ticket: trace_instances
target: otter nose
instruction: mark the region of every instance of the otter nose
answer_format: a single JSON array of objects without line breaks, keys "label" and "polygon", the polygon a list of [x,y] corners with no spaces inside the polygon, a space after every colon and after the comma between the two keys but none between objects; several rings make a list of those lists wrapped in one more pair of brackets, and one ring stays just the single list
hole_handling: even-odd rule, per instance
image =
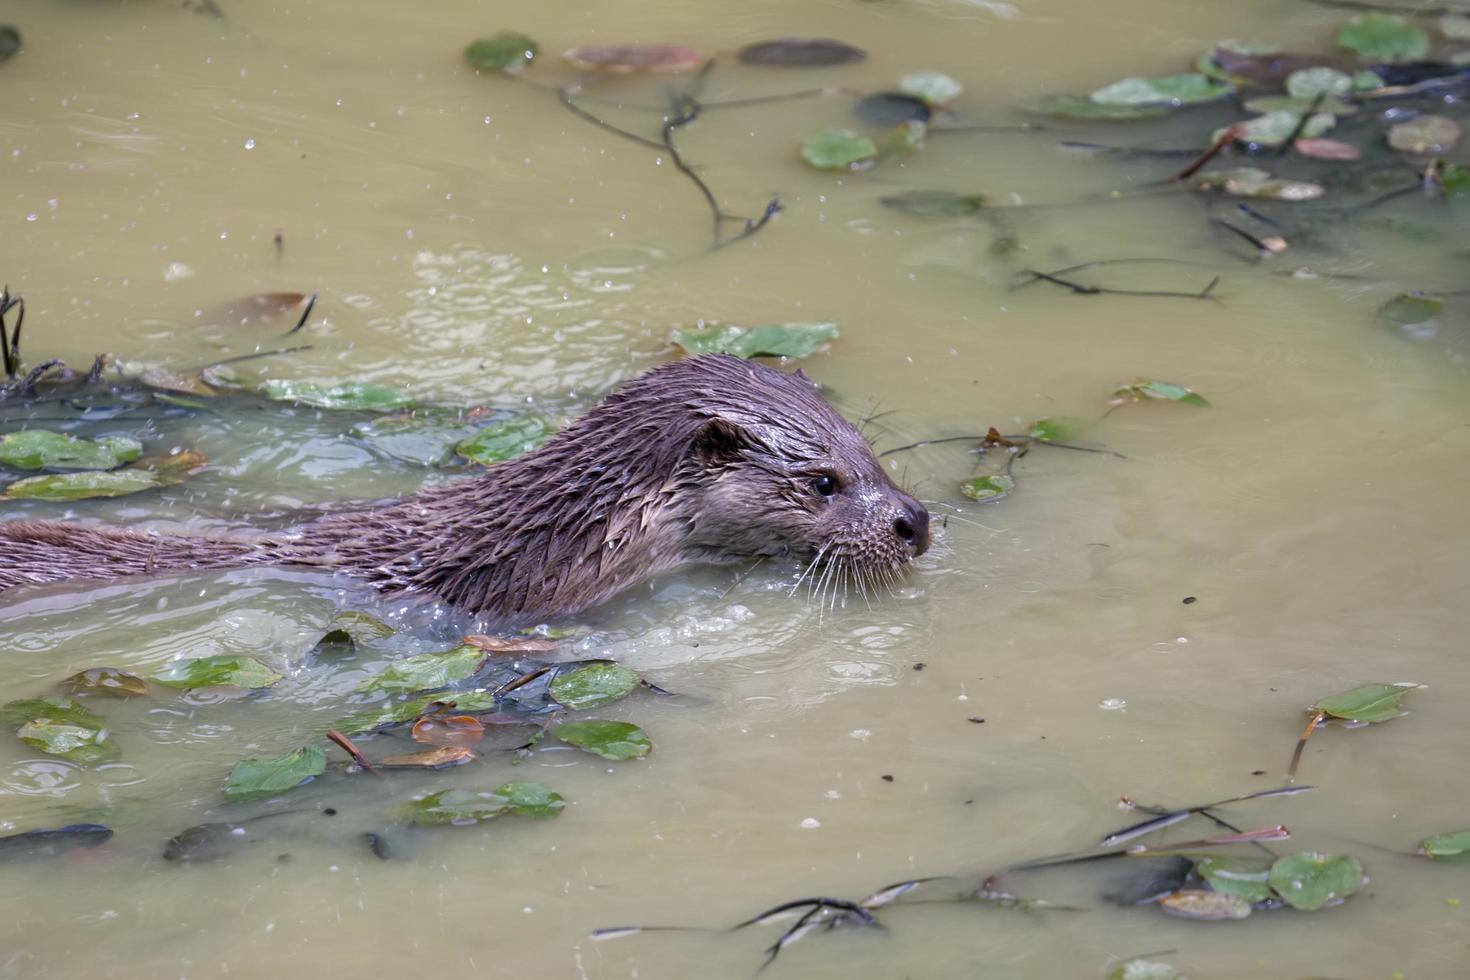
[{"label": "otter nose", "polygon": [[928,512],[918,501],[906,495],[899,495],[900,513],[894,523],[894,530],[897,536],[911,547],[915,557],[923,554],[928,548],[930,541],[930,524]]}]

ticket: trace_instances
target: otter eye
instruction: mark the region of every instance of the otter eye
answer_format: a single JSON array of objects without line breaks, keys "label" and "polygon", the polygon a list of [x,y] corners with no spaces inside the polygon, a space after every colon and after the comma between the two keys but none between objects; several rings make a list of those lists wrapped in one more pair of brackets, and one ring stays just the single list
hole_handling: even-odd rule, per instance
[{"label": "otter eye", "polygon": [[823,474],[815,479],[812,485],[816,492],[824,496],[832,496],[838,491],[838,484],[836,478],[830,474]]}]

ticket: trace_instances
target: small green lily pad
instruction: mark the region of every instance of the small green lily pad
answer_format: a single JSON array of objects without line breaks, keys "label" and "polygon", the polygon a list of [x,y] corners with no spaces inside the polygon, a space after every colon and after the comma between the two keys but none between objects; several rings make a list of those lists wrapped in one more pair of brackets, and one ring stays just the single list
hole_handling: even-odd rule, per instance
[{"label": "small green lily pad", "polygon": [[467,46],[465,53],[466,59],[476,70],[513,71],[524,68],[532,62],[539,52],[539,45],[533,38],[521,33],[510,31],[502,31],[488,38],[478,39]]},{"label": "small green lily pad", "polygon": [[1431,321],[1443,313],[1445,302],[1441,298],[1420,293],[1401,293],[1382,304],[1376,313],[1382,320],[1402,326],[1413,326]]},{"label": "small green lily pad", "polygon": [[1279,859],[1272,865],[1268,880],[1273,891],[1285,902],[1295,908],[1310,911],[1341,901],[1360,890],[1364,882],[1363,868],[1356,858],[1349,855],[1333,855],[1304,851]]},{"label": "small green lily pad", "polygon": [[1207,857],[1197,863],[1196,870],[1210,885],[1214,891],[1237,896],[1252,904],[1267,900],[1271,895],[1268,879],[1271,865],[1269,861],[1249,858]]},{"label": "small green lily pad", "polygon": [[951,102],[963,92],[963,85],[952,78],[939,72],[921,71],[904,75],[899,81],[898,90],[903,93],[920,99],[930,106],[943,106]]},{"label": "small green lily pad", "polygon": [[149,678],[154,682],[167,687],[179,689],[193,689],[226,685],[246,689],[261,689],[270,687],[282,679],[282,675],[255,658],[245,655],[217,655],[203,658],[175,660]]},{"label": "small green lily pad", "polygon": [[[1287,109],[1282,109],[1269,112],[1236,125],[1236,141],[1265,147],[1278,146],[1294,134],[1299,138],[1316,138],[1331,129],[1336,124],[1336,116],[1327,112],[1317,112],[1310,117],[1302,128],[1297,130],[1303,112]],[[1212,135],[1212,140],[1219,140],[1226,131],[1223,127]]]},{"label": "small green lily pad", "polygon": [[1470,830],[1463,830],[1434,835],[1423,840],[1419,846],[1419,853],[1434,860],[1458,860],[1470,858]]},{"label": "small green lily pad", "polygon": [[267,398],[280,401],[287,401],[330,410],[386,412],[404,408],[412,404],[413,400],[407,395],[387,386],[366,382],[353,382],[330,386],[301,382],[273,379],[265,382],[260,389]]},{"label": "small green lily pad", "polygon": [[1319,95],[1341,97],[1352,93],[1354,89],[1354,79],[1346,73],[1329,67],[1322,66],[1300,69],[1287,76],[1285,86],[1288,95],[1296,99],[1311,99]]},{"label": "small green lily pad", "polygon": [[153,471],[145,469],[123,469],[119,470],[77,472],[31,477],[11,483],[5,488],[3,496],[13,499],[28,499],[52,502],[68,502],[86,499],[119,497],[159,487],[163,483]]},{"label": "small green lily pad", "polygon": [[1207,408],[1210,403],[1202,396],[1186,387],[1169,382],[1153,380],[1140,380],[1128,385],[1121,386],[1115,390],[1114,395],[1121,400],[1141,400],[1145,399],[1168,400]]},{"label": "small green lily pad", "polygon": [[1161,899],[1158,904],[1169,913],[1188,918],[1211,921],[1228,921],[1246,918],[1251,914],[1251,903],[1238,895],[1204,890],[1179,890]]},{"label": "small green lily pad", "polygon": [[603,720],[586,720],[561,723],[551,733],[561,741],[610,760],[623,760],[639,758],[648,754],[653,746],[645,732],[637,726],[626,722]]},{"label": "small green lily pad", "polygon": [[539,416],[527,415],[514,417],[482,428],[472,436],[459,442],[455,447],[457,453],[483,465],[487,465],[517,457],[535,448],[546,440],[553,433],[553,428],[547,420]]},{"label": "small green lily pad", "polygon": [[116,757],[119,750],[106,728],[96,728],[43,718],[27,722],[18,728],[17,735],[23,742],[43,752],[85,764],[96,764]]},{"label": "small green lily pad", "polygon": [[813,135],[802,144],[801,155],[806,162],[819,169],[840,170],[848,169],[872,159],[877,155],[877,147],[871,139],[845,130],[827,130]]},{"label": "small green lily pad", "polygon": [[1353,51],[1366,59],[1374,61],[1410,61],[1424,58],[1429,52],[1429,38],[1427,32],[1403,17],[1379,12],[1369,12],[1353,17],[1340,31],[1336,40],[1339,46]]},{"label": "small green lily pad", "polygon": [[1045,97],[1037,107],[1036,112],[1057,118],[1086,121],[1130,121],[1157,118],[1170,113],[1169,107],[1160,105],[1119,104],[1098,102],[1087,97],[1063,94],[1058,94]]},{"label": "small green lily pad", "polygon": [[407,700],[374,705],[343,718],[331,727],[348,735],[358,734],[408,722],[418,718],[436,699],[436,695],[427,695]]},{"label": "small green lily pad", "polygon": [[725,353],[748,359],[755,357],[805,357],[821,349],[840,335],[839,327],[833,322],[814,322],[810,323],[793,323],[747,328],[731,324],[713,324],[697,327],[675,329],[669,337],[672,342],[690,354]]},{"label": "small green lily pad", "polygon": [[411,801],[401,808],[402,817],[415,824],[466,826],[494,818],[508,812],[537,819],[547,819],[557,816],[565,806],[564,798],[541,783],[513,781],[487,792],[458,789],[449,789]]},{"label": "small green lily pad", "polygon": [[109,470],[138,458],[142,445],[135,439],[124,436],[111,436],[94,440],[80,439],[70,435],[42,429],[29,429],[0,436],[0,463],[22,470]]},{"label": "small green lily pad", "polygon": [[148,695],[148,684],[142,677],[113,668],[100,667],[87,669],[69,676],[60,682],[59,686],[69,694],[97,694],[121,698]]},{"label": "small green lily pad", "polygon": [[566,806],[562,796],[540,782],[512,781],[497,788],[494,792],[505,799],[510,810],[515,814],[536,819],[549,819],[558,816]]},{"label": "small green lily pad", "polygon": [[637,688],[641,682],[638,673],[625,666],[613,663],[599,663],[584,666],[558,675],[550,684],[550,695],[559,703],[573,710],[583,710],[608,704],[625,697]]},{"label": "small green lily pad", "polygon": [[37,698],[16,700],[6,703],[0,710],[0,715],[8,725],[18,726],[30,721],[41,719],[98,728],[105,727],[105,720],[71,698],[53,695]]},{"label": "small green lily pad", "polygon": [[1312,713],[1322,713],[1335,718],[1358,722],[1379,723],[1399,717],[1406,713],[1400,707],[1400,699],[1408,692],[1417,688],[1418,684],[1369,684],[1320,700],[1308,710]]},{"label": "small green lily pad", "polygon": [[388,692],[413,692],[440,688],[473,675],[487,658],[486,652],[478,647],[466,645],[449,650],[422,654],[397,661],[380,674],[361,683],[356,690],[361,693]]},{"label": "small green lily pad", "polygon": [[1232,84],[1199,73],[1187,73],[1160,77],[1132,77],[1124,79],[1094,91],[1090,97],[1092,102],[1108,105],[1165,105],[1177,107],[1215,100],[1230,94],[1235,90]]},{"label": "small green lily pad", "polygon": [[938,190],[916,190],[894,195],[886,195],[878,198],[881,205],[909,214],[924,217],[953,217],[973,214],[981,210],[985,203],[984,197],[977,194],[963,194],[955,192]]},{"label": "small green lily pad", "polygon": [[1015,488],[1014,478],[1001,474],[977,477],[960,483],[960,492],[970,499],[982,502],[997,500],[1010,494]]},{"label": "small green lily pad", "polygon": [[1083,422],[1079,419],[1064,416],[1060,417],[1038,419],[1031,427],[1028,433],[1028,437],[1044,442],[1067,442],[1082,428]]},{"label": "small green lily pad", "polygon": [[235,765],[225,786],[225,794],[231,801],[240,802],[264,798],[285,792],[326,771],[326,753],[317,746],[306,746],[276,757],[243,759]]},{"label": "small green lily pad", "polygon": [[396,630],[381,620],[369,614],[354,610],[343,610],[338,612],[326,626],[324,634],[320,642],[336,642],[347,643],[355,646],[396,634]]}]

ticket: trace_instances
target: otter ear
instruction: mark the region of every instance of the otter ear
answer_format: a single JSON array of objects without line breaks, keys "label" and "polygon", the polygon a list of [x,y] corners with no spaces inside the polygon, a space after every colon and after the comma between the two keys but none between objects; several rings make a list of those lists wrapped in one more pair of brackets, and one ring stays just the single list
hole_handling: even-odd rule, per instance
[{"label": "otter ear", "polygon": [[706,420],[695,433],[690,446],[690,454],[712,462],[732,460],[755,443],[747,431],[737,424],[719,417]]}]

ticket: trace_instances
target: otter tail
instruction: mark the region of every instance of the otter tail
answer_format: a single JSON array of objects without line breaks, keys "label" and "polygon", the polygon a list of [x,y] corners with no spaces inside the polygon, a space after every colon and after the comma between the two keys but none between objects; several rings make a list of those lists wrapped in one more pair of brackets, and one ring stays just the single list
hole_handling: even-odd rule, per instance
[{"label": "otter tail", "polygon": [[0,593],[15,586],[69,580],[103,580],[182,569],[213,569],[281,560],[267,544],[243,540],[147,534],[123,529],[45,521],[16,520],[0,523]]}]

